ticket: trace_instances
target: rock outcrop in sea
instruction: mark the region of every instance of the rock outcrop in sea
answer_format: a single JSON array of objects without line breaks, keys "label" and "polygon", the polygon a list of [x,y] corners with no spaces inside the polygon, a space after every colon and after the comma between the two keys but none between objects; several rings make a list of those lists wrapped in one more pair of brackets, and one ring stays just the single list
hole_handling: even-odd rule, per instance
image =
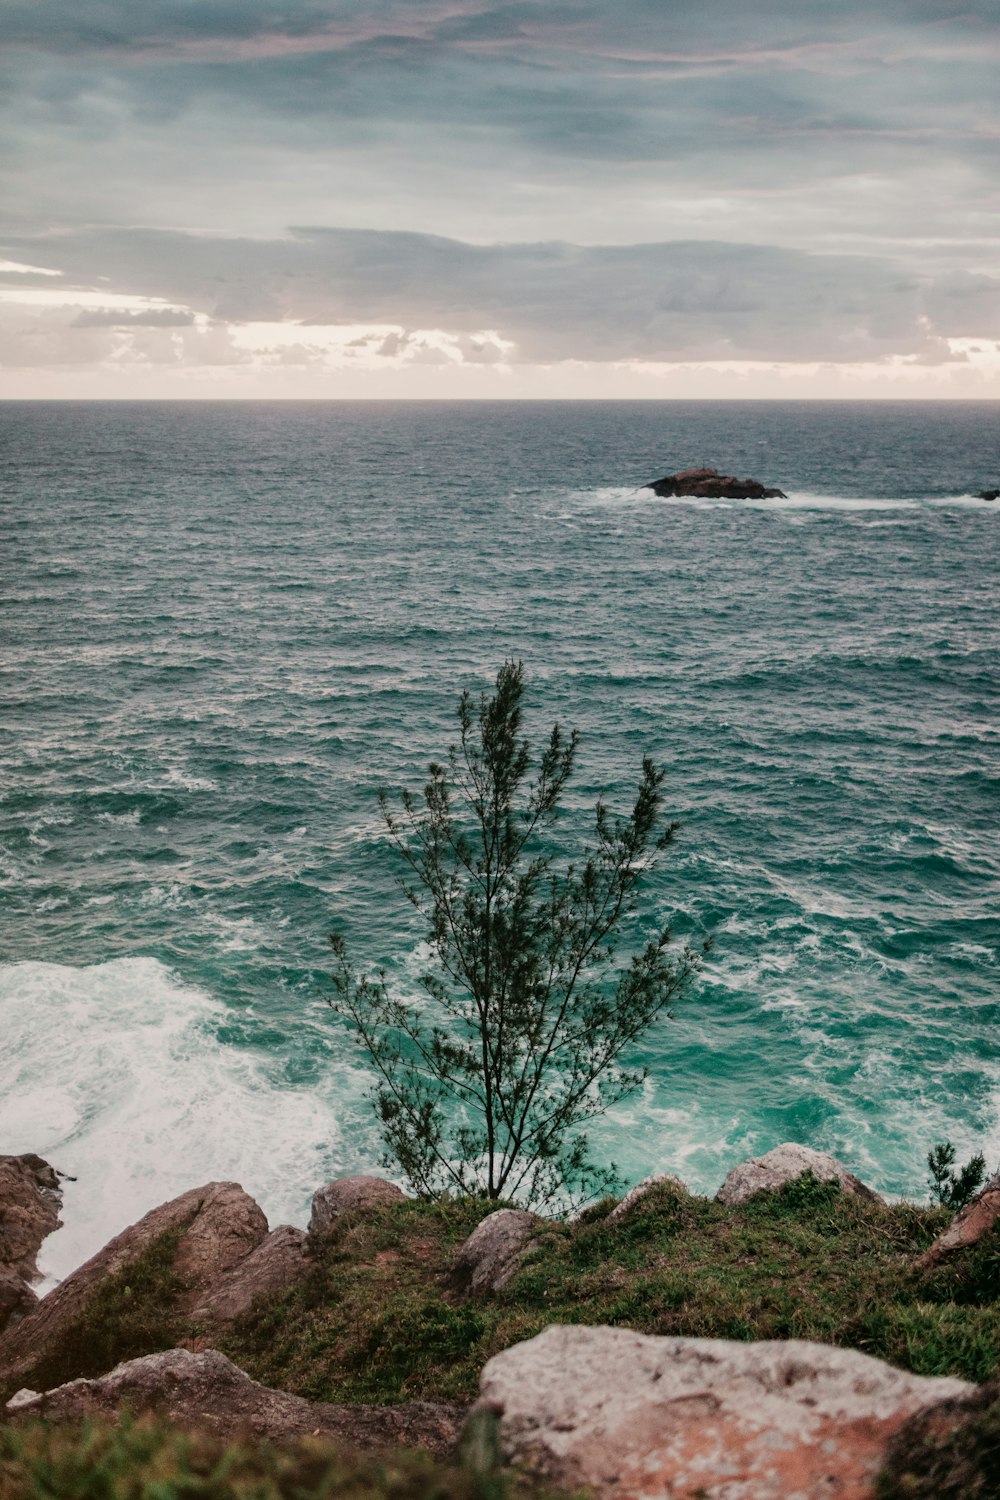
[{"label": "rock outcrop in sea", "polygon": [[702,467],[678,472],[641,486],[652,490],[660,498],[689,497],[743,499],[788,498],[781,489],[767,486],[754,479],[740,479],[734,476],[721,474],[716,468]]}]

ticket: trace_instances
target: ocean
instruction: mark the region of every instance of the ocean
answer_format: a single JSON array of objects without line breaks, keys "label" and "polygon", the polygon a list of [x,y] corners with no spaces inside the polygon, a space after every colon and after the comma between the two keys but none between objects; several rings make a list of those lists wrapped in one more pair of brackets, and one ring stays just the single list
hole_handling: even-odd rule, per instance
[{"label": "ocean", "polygon": [[[789,1139],[829,1151],[882,1191],[924,1198],[927,1149],[943,1138],[1000,1163],[998,999],[1000,748],[997,599],[1000,509],[973,496],[1000,481],[1000,405],[980,403],[8,403],[0,406],[0,1151],[38,1151],[69,1175],[64,1224],[42,1254],[46,1275],[56,1279],[154,1203],[211,1178],[239,1179],[275,1221],[305,1222],[311,1193],[332,1175],[379,1168],[364,1061],[329,1010],[328,931],[342,928],[357,959],[412,989],[424,949],[377,815],[377,788],[420,790],[425,765],[453,742],[458,693],[487,688],[506,657],[525,662],[530,733],[539,740],[554,720],[582,731],[579,768],[562,827],[582,842],[597,795],[625,809],[645,752],[667,766],[667,809],[683,823],[677,847],[643,892],[644,921],[714,945],[696,987],[643,1041],[648,1086],[594,1130],[595,1151],[632,1181],[659,1169],[710,1193],[735,1162]],[[705,463],[783,487],[787,501],[662,501],[636,487],[673,469]]]}]

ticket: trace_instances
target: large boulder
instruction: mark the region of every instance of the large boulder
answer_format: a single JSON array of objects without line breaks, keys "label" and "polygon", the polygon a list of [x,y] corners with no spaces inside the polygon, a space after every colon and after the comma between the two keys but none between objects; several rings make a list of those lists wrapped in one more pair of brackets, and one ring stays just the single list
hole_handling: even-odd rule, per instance
[{"label": "large boulder", "polygon": [[44,1239],[60,1226],[61,1191],[59,1174],[38,1155],[25,1154],[17,1156],[0,1156],[0,1332],[33,1309],[38,1300],[30,1284],[37,1279],[37,1253]]},{"label": "large boulder", "polygon": [[385,1179],[375,1176],[359,1175],[335,1179],[317,1191],[312,1200],[312,1210],[308,1229],[309,1235],[318,1236],[328,1231],[342,1214],[359,1209],[375,1209],[404,1200],[405,1196],[399,1187]]},{"label": "large boulder", "polygon": [[958,1212],[950,1225],[917,1260],[916,1269],[923,1271],[932,1269],[957,1252],[970,1248],[994,1228],[1000,1215],[1000,1173],[989,1180],[979,1193],[962,1209]]},{"label": "large boulder", "polygon": [[647,1336],[619,1328],[555,1326],[489,1360],[482,1374],[477,1412],[495,1413],[502,1458],[560,1489],[588,1488],[597,1496],[626,1500],[672,1496],[722,1500],[874,1500],[876,1479],[890,1440],[916,1412],[935,1403],[970,1395],[975,1388],[960,1380],[916,1377],[863,1354],[802,1341],[751,1343]]},{"label": "large boulder", "polygon": [[511,1279],[523,1258],[533,1247],[541,1221],[534,1215],[523,1210],[501,1209],[491,1214],[481,1222],[461,1247],[446,1281],[446,1290],[454,1297],[460,1298],[489,1295],[499,1290]]},{"label": "large boulder", "polygon": [[683,496],[711,498],[746,499],[775,498],[787,498],[782,490],[767,486],[753,479],[740,479],[731,475],[724,475],[714,468],[703,467],[674,473],[641,487],[650,489],[660,498],[670,498]]},{"label": "large boulder", "polygon": [[0,1380],[4,1385],[19,1378],[56,1349],[68,1329],[80,1319],[90,1298],[107,1279],[138,1258],[157,1239],[170,1232],[177,1235],[172,1268],[185,1287],[184,1301],[190,1309],[229,1271],[261,1244],[267,1234],[267,1219],[255,1201],[236,1183],[209,1183],[156,1208],[120,1234],[44,1298],[34,1310],[0,1336]]},{"label": "large boulder", "polygon": [[172,1350],[125,1362],[97,1380],[76,1380],[45,1393],[22,1390],[7,1404],[7,1418],[43,1418],[48,1422],[78,1421],[95,1415],[116,1416],[126,1408],[137,1415],[153,1411],[182,1426],[195,1426],[226,1439],[250,1432],[262,1439],[280,1440],[307,1435],[327,1436],[367,1449],[396,1445],[419,1446],[440,1454],[454,1447],[464,1409],[453,1406],[416,1403],[385,1408],[343,1407],[310,1401],[260,1385],[218,1351]]},{"label": "large boulder", "polygon": [[686,1185],[679,1177],[669,1174],[653,1174],[644,1179],[630,1189],[616,1206],[612,1209],[607,1218],[608,1223],[619,1222],[629,1216],[641,1201],[648,1195],[650,1191],[662,1186],[667,1186],[676,1194],[687,1197],[688,1191]]},{"label": "large boulder", "polygon": [[258,1246],[214,1281],[190,1309],[191,1322],[206,1322],[216,1326],[228,1324],[248,1313],[256,1302],[273,1298],[303,1280],[309,1268],[309,1262],[305,1255],[306,1233],[290,1225],[282,1225],[273,1230]]},{"label": "large boulder", "polygon": [[809,1172],[818,1180],[826,1182],[837,1181],[842,1190],[881,1203],[881,1197],[847,1170],[831,1156],[794,1143],[784,1143],[758,1158],[752,1159],[733,1168],[716,1194],[716,1201],[728,1206],[736,1206],[744,1203],[759,1193],[777,1190]]}]

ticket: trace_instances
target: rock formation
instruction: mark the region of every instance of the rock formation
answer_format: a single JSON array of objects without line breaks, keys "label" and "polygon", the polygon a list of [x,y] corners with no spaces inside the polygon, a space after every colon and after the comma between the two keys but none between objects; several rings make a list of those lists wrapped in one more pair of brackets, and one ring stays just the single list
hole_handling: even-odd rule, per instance
[{"label": "rock formation", "polygon": [[0,1332],[32,1311],[38,1300],[31,1286],[38,1276],[36,1260],[39,1248],[46,1237],[61,1225],[59,1214],[62,1200],[59,1174],[38,1155],[26,1154],[18,1156],[0,1156]]},{"label": "rock formation", "polygon": [[837,1181],[843,1190],[881,1203],[880,1196],[849,1172],[831,1156],[794,1143],[784,1143],[758,1158],[752,1159],[733,1168],[716,1194],[716,1201],[728,1206],[736,1206],[745,1202],[760,1192],[775,1191],[808,1172],[821,1181]]},{"label": "rock formation", "polygon": [[652,1190],[662,1185],[668,1185],[675,1193],[686,1196],[689,1191],[681,1179],[669,1174],[654,1174],[644,1179],[629,1190],[608,1216],[607,1222],[612,1223],[620,1221],[627,1217],[641,1200]]},{"label": "rock formation", "polygon": [[745,1344],[720,1340],[652,1337],[617,1328],[555,1327],[490,1359],[481,1375],[479,1412],[495,1412],[503,1458],[561,1489],[589,1488],[596,1496],[627,1500],[670,1496],[730,1500],[875,1500],[875,1483],[889,1443],[911,1416],[930,1405],[971,1395],[975,1388],[960,1380],[917,1377],[859,1353],[796,1340]]},{"label": "rock formation", "polygon": [[105,1280],[133,1261],[160,1236],[173,1231],[178,1237],[172,1267],[183,1283],[189,1311],[218,1284],[222,1277],[260,1245],[267,1235],[267,1221],[261,1209],[237,1183],[209,1183],[160,1206],[119,1235],[45,1297],[34,1310],[0,1336],[0,1380],[7,1384],[19,1378],[57,1346],[68,1328],[80,1318],[94,1293]]},{"label": "rock formation", "polygon": [[327,1231],[341,1214],[360,1208],[374,1208],[401,1201],[405,1196],[396,1185],[380,1177],[360,1175],[336,1179],[317,1191],[312,1200],[312,1210],[308,1229],[309,1235],[319,1235]]},{"label": "rock formation", "polygon": [[447,1281],[447,1291],[457,1298],[488,1295],[501,1289],[511,1278],[523,1258],[531,1248],[541,1222],[536,1216],[523,1210],[500,1209],[483,1219],[460,1249]]},{"label": "rock formation", "polygon": [[916,1269],[923,1271],[932,1269],[957,1252],[972,1247],[986,1234],[992,1230],[1000,1217],[1000,1173],[991,1178],[974,1198],[958,1212],[952,1222],[916,1262]]},{"label": "rock formation", "polygon": [[263,1241],[211,1284],[190,1309],[191,1322],[223,1325],[244,1316],[259,1299],[275,1296],[304,1279],[309,1267],[305,1252],[307,1234],[302,1230],[286,1224],[274,1229]]},{"label": "rock formation", "polygon": [[1000,499],[1000,489],[996,488],[992,489],[985,489],[979,493],[979,498],[989,502],[992,502]]},{"label": "rock formation", "polygon": [[176,1349],[125,1362],[98,1379],[73,1381],[44,1394],[21,1390],[7,1405],[8,1417],[41,1417],[51,1422],[74,1421],[95,1415],[117,1416],[126,1406],[136,1415],[154,1411],[183,1426],[193,1425],[226,1439],[249,1432],[262,1439],[281,1440],[309,1434],[333,1438],[366,1450],[398,1444],[425,1448],[440,1455],[454,1447],[465,1410],[456,1406],[413,1403],[384,1408],[339,1406],[313,1402],[260,1385],[219,1352]]},{"label": "rock formation", "polygon": [[714,468],[704,467],[676,472],[649,483],[641,488],[649,488],[662,499],[684,496],[737,499],[788,498],[782,490],[766,486],[758,481],[750,479],[741,480],[734,476],[721,474]]}]

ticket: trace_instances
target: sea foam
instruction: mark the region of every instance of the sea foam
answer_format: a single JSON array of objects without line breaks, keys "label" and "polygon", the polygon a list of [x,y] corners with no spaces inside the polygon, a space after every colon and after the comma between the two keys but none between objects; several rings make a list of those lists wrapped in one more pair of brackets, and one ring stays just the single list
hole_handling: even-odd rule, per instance
[{"label": "sea foam", "polygon": [[215,1034],[226,1009],[201,988],[179,982],[164,965],[151,957],[133,957],[82,968],[35,962],[0,966],[0,1142],[5,1152],[36,1151],[78,1181],[65,1183],[64,1227],[45,1243],[39,1265],[49,1284],[61,1278],[157,1203],[209,1180],[237,1180],[258,1200],[272,1222],[305,1223],[311,1192],[343,1167],[344,1155],[336,1101],[318,1089],[292,1089]]}]

